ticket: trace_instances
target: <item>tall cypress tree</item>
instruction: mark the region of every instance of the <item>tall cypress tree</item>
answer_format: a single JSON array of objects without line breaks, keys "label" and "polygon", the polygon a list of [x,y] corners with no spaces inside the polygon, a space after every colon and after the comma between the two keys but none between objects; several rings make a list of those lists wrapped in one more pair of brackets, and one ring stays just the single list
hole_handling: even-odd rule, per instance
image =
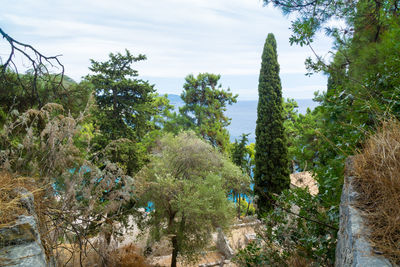
[{"label": "tall cypress tree", "polygon": [[272,208],[273,202],[271,198],[272,194],[278,194],[283,190],[289,187],[290,183],[288,163],[288,154],[283,123],[282,93],[279,72],[280,67],[277,60],[276,41],[274,36],[271,32],[267,38],[264,47],[258,86],[259,98],[257,110],[257,115],[255,155],[255,192],[257,199],[258,214],[262,214]]}]

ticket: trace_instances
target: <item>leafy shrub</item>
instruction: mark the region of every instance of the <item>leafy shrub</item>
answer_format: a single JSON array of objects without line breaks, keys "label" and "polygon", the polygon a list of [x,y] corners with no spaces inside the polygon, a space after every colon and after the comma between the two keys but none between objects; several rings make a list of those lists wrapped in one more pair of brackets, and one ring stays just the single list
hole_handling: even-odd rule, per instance
[{"label": "leafy shrub", "polygon": [[263,219],[264,224],[258,231],[259,242],[252,243],[238,253],[234,260],[241,266],[293,266],[289,263],[295,258],[305,258],[316,266],[332,266],[335,254],[337,229],[335,211],[327,210],[322,207],[318,202],[318,198],[310,195],[306,189],[295,188],[283,191],[282,195],[276,198],[276,204],[275,209],[269,212]]},{"label": "leafy shrub", "polygon": [[232,260],[240,266],[250,267],[255,266],[276,266],[280,259],[279,255],[277,263],[274,257],[269,257],[271,256],[278,255],[276,250],[270,250],[270,247],[261,245],[261,242],[250,242],[245,249],[241,250],[237,253]]},{"label": "leafy shrub", "polygon": [[209,243],[212,238],[211,234],[217,226],[226,229],[232,220],[234,215],[233,204],[227,199],[228,190],[223,188],[225,184],[232,184],[225,179],[237,179],[236,175],[243,176],[241,170],[231,162],[229,166],[228,161],[223,154],[206,142],[196,136],[194,132],[183,132],[178,135],[167,134],[158,142],[159,146],[154,149],[150,162],[136,175],[135,186],[139,204],[146,207],[150,201],[155,209],[139,219],[139,227],[149,229],[151,240],[158,241],[163,237],[167,237],[171,243],[172,251],[172,266],[176,263],[177,255],[181,261],[194,262],[201,252]]},{"label": "leafy shrub", "polygon": [[250,203],[250,206],[249,204],[246,200],[245,198],[241,198],[240,204],[241,216],[251,215],[255,215],[255,208],[253,204],[254,203]]}]

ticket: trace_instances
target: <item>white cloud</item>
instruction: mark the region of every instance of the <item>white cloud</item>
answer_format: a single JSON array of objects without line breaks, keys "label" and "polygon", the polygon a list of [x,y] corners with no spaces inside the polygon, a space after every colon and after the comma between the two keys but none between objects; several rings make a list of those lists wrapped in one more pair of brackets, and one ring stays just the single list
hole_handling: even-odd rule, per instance
[{"label": "white cloud", "polygon": [[[4,30],[17,39],[33,45],[47,54],[63,54],[62,60],[66,67],[66,73],[77,80],[88,73],[89,59],[105,60],[110,52],[123,51],[126,47],[134,53],[142,53],[147,55],[148,61],[138,63],[137,67],[141,75],[161,77],[184,77],[187,73],[213,72],[225,75],[258,75],[262,50],[266,35],[272,31],[277,38],[279,58],[282,74],[295,73],[305,73],[304,59],[312,54],[309,48],[291,47],[288,43],[290,22],[280,14],[280,11],[270,7],[262,7],[262,0],[151,0],[146,1],[140,0],[60,0],[56,1],[44,0],[20,0],[16,2],[10,2],[3,5],[5,11],[0,17],[0,24]],[[331,44],[323,39],[320,47],[315,48],[324,55]],[[248,90],[247,94],[254,94]]]},{"label": "white cloud", "polygon": [[315,85],[300,86],[292,87],[286,87],[282,88],[284,98],[305,99],[309,99],[313,97],[314,96],[314,92],[319,91],[321,92],[326,90],[326,85],[317,84]]}]

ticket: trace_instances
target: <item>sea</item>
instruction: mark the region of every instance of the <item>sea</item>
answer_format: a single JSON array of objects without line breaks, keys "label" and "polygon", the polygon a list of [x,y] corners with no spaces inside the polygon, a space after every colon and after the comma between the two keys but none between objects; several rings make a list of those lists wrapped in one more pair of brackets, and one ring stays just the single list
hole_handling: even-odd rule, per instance
[{"label": "sea", "polygon": [[[258,100],[240,100],[240,98],[237,102],[231,105],[228,105],[226,113],[229,118],[231,118],[231,124],[227,127],[230,134],[230,138],[232,142],[239,139],[243,133],[248,134],[249,143],[255,142],[255,131],[257,115],[257,106]],[[312,110],[319,104],[311,99],[295,99],[299,106],[298,113],[305,114],[308,108]],[[175,109],[177,112],[179,107],[183,106],[184,102],[182,100],[179,95],[171,94],[167,94],[171,104],[175,106]]]}]

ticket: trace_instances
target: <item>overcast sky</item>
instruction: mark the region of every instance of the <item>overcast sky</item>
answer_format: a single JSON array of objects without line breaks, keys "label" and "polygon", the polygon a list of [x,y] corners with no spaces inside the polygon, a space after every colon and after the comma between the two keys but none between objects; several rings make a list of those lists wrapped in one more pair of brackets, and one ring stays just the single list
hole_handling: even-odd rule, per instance
[{"label": "overcast sky", "polygon": [[[89,72],[90,59],[101,61],[106,60],[110,52],[123,52],[126,47],[134,54],[145,54],[148,59],[135,65],[141,76],[154,84],[159,92],[180,94],[185,76],[190,73],[209,72],[221,74],[222,87],[229,87],[243,99],[257,99],[257,87],[262,51],[265,39],[269,32],[274,33],[277,41],[283,91],[284,97],[299,98],[312,98],[314,91],[326,89],[326,77],[317,74],[310,78],[305,76],[304,60],[312,54],[309,47],[289,46],[290,26],[290,18],[283,16],[280,11],[270,6],[263,7],[262,1],[256,0],[37,0],[0,0],[2,8],[0,16],[0,27],[11,36],[18,40],[32,45],[47,55],[63,54],[61,59],[65,66],[67,75],[78,81]],[[320,35],[313,48],[324,57],[331,46],[330,41]],[[9,51],[2,40],[0,53],[2,57]]]}]

